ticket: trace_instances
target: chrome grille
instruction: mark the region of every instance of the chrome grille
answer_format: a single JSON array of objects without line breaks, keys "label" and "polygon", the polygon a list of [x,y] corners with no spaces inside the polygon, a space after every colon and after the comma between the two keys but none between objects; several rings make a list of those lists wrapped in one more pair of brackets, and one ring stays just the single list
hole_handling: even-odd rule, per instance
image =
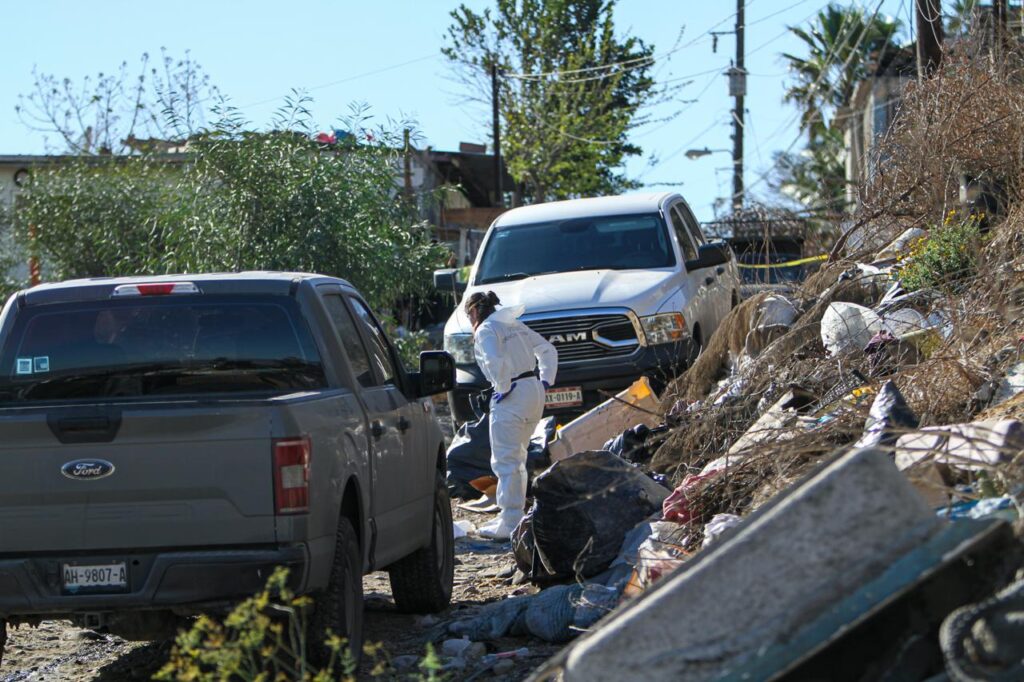
[{"label": "chrome grille", "polygon": [[554,344],[558,351],[560,364],[569,362],[628,356],[634,353],[639,345],[635,329],[631,319],[623,314],[594,314],[552,318],[529,319],[527,315],[521,320],[529,327],[543,336]]}]

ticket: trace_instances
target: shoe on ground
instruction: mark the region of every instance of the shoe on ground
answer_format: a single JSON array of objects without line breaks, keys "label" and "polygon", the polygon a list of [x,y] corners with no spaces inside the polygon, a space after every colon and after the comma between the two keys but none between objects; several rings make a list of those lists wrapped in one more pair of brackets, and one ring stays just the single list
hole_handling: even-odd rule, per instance
[{"label": "shoe on ground", "polygon": [[509,540],[512,532],[514,528],[504,523],[502,519],[498,518],[480,527],[477,532],[480,537],[487,539],[503,541]]}]

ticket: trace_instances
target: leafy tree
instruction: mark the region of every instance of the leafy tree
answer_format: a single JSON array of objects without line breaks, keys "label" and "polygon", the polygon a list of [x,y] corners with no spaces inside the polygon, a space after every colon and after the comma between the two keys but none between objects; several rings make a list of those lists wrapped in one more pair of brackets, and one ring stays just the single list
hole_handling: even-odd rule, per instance
[{"label": "leafy tree", "polygon": [[22,122],[31,129],[58,138],[57,151],[84,155],[166,151],[169,146],[179,145],[205,125],[208,106],[219,99],[219,93],[201,67],[187,51],[184,58],[176,59],[162,49],[160,63],[153,65],[148,54],[143,54],[135,71],[124,61],[114,73],[100,73],[76,83],[69,78],[34,71],[34,86],[29,94],[20,96],[15,109]]},{"label": "leafy tree", "polygon": [[809,28],[790,27],[790,31],[802,41],[808,52],[804,57],[786,53],[782,55],[794,79],[785,92],[784,101],[795,104],[801,111],[801,126],[812,140],[828,125],[829,116],[838,108],[848,104],[858,83],[868,75],[870,56],[883,50],[897,49],[892,39],[901,26],[898,20],[867,14],[864,9],[831,3],[819,13]]},{"label": "leafy tree", "polygon": [[165,155],[84,159],[36,172],[14,218],[22,242],[32,241],[29,226],[34,226],[35,245],[54,278],[88,276],[267,269],[321,272],[348,278],[380,309],[387,309],[402,295],[426,292],[429,287],[429,272],[444,260],[444,248],[431,242],[429,226],[418,218],[416,206],[398,192],[394,174],[401,164],[401,133],[382,126],[369,131],[367,119],[359,113],[349,120],[351,134],[331,148],[310,140],[310,122],[305,99],[291,102],[281,111],[273,132],[252,132],[234,111],[226,111],[215,127],[191,138],[187,161],[172,166]]},{"label": "leafy tree", "polygon": [[644,120],[640,110],[656,95],[649,70],[653,62],[653,47],[634,37],[616,37],[614,21],[615,0],[495,0],[495,6],[478,13],[463,5],[453,11],[444,54],[456,67],[458,77],[472,100],[491,101],[490,67],[495,64],[501,72],[500,101],[502,155],[514,180],[524,186],[529,199],[537,201],[614,193],[636,186],[621,173],[625,158],[641,154],[641,149],[628,141],[628,133]]}]

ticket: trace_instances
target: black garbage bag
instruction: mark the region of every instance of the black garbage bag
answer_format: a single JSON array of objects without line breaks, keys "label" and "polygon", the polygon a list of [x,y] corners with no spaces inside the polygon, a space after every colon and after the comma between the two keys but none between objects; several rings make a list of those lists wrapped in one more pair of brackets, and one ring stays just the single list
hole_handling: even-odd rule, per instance
[{"label": "black garbage bag", "polygon": [[892,380],[888,380],[880,388],[870,408],[863,435],[856,443],[856,447],[894,446],[900,435],[919,426],[919,421]]},{"label": "black garbage bag", "polygon": [[[481,477],[494,475],[490,465],[489,413],[474,422],[466,422],[458,430],[446,453],[447,469],[447,484],[451,498],[474,499],[480,497],[480,492],[470,486],[469,482]],[[537,471],[546,467],[550,462],[547,445],[555,437],[556,421],[553,416],[541,420],[532,435],[527,454],[527,471]]]},{"label": "black garbage bag", "polygon": [[538,476],[534,482],[534,503],[527,517],[518,529],[512,545],[520,569],[535,579],[590,577],[605,571],[618,554],[624,538],[637,524],[659,509],[670,492],[623,459],[605,451],[581,452],[556,463]]}]

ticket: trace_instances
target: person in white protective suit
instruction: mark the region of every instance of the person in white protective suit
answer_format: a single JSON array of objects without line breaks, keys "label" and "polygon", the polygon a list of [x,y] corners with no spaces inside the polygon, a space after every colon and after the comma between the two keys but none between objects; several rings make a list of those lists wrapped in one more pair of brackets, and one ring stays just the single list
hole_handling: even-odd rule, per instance
[{"label": "person in white protective suit", "polygon": [[558,352],[552,344],[517,319],[524,312],[525,306],[511,306],[496,310],[500,302],[494,292],[478,293],[471,295],[466,305],[466,310],[474,329],[475,357],[486,379],[490,381],[494,392],[490,404],[490,419],[491,467],[497,477],[497,503],[501,510],[498,518],[480,528],[478,532],[482,537],[505,540],[523,517],[528,480],[526,468],[527,450],[530,438],[542,416],[545,399],[545,390],[555,382]]}]

